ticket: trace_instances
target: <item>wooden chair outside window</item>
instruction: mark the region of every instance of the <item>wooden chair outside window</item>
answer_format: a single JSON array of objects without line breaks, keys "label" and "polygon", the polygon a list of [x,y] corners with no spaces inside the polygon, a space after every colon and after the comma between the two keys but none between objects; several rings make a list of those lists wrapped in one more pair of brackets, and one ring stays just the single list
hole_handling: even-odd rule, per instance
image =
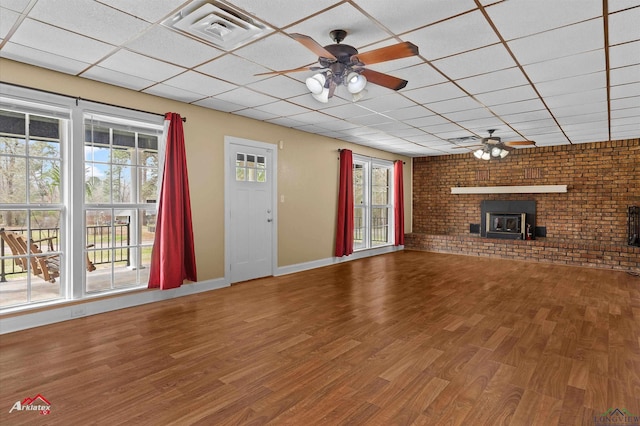
[{"label": "wooden chair outside window", "polygon": [[[53,241],[56,237],[49,237],[37,240],[29,240],[25,235],[7,230],[0,229],[0,237],[4,240],[14,256],[14,263],[24,271],[27,271],[29,263],[33,274],[53,284],[60,274],[60,256],[56,254],[51,255],[43,253],[39,245],[46,244],[49,252],[54,252]],[[87,256],[86,261],[86,268],[90,272],[96,269]]]}]

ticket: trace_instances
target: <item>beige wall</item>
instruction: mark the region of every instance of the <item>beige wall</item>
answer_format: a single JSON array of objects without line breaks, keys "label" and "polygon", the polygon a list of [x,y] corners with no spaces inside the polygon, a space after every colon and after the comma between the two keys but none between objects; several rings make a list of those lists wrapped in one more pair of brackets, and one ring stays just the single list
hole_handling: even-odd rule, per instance
[{"label": "beige wall", "polygon": [[350,148],[356,153],[391,160],[402,160],[406,162],[404,173],[405,191],[405,232],[411,232],[412,174],[410,158],[384,152],[247,118],[170,100],[11,61],[0,59],[0,80],[4,82],[156,113],[177,112],[188,119],[184,126],[197,260],[198,276],[200,280],[224,277],[224,136],[230,136],[277,144],[282,140],[284,149],[277,149],[278,161],[278,199],[284,195],[284,203],[278,203],[278,266],[285,266],[329,258],[333,255],[337,200],[338,148]]}]

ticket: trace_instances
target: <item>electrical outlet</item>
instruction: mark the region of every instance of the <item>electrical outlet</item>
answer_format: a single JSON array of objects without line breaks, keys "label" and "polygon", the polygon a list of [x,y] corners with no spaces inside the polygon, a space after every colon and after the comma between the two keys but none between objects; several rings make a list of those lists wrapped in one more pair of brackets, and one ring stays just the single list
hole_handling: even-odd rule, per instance
[{"label": "electrical outlet", "polygon": [[71,308],[71,318],[74,318],[86,316],[86,308],[83,306],[76,306]]}]

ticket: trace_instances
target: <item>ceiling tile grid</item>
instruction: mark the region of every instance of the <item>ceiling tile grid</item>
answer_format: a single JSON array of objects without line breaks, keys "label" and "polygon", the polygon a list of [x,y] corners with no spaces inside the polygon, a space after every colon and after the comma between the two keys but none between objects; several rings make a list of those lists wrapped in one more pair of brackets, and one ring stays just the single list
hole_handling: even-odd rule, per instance
[{"label": "ceiling tile grid", "polygon": [[[154,5],[126,0],[0,0],[0,57],[254,119],[411,156],[424,156],[471,152],[460,140],[485,137],[491,128],[498,137],[510,140],[533,140],[538,147],[640,137],[640,0],[509,0],[505,1],[443,0],[389,2],[385,0],[317,0],[309,3],[292,0],[155,0]],[[396,91],[369,80],[361,99],[355,101],[342,84],[325,104],[314,99],[304,83],[319,67],[317,47],[333,44],[329,31],[342,28],[348,35],[342,43],[353,46],[360,54],[408,41],[418,46],[418,55],[365,64],[366,69],[408,81],[405,87]],[[184,8],[192,10],[209,1],[241,21],[266,27],[265,31],[241,46],[224,50],[162,24]],[[226,38],[224,27],[213,25],[205,30]],[[289,36],[293,33],[305,34],[312,41],[305,43]],[[278,72],[301,68],[294,72]]]}]

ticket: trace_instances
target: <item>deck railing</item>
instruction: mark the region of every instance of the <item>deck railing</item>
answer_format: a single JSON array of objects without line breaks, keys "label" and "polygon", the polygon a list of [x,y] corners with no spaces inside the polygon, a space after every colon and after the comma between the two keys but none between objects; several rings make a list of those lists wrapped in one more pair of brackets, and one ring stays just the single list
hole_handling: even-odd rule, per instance
[{"label": "deck railing", "polygon": [[[130,226],[127,222],[126,224],[102,225],[95,225],[87,226],[86,231],[86,243],[89,247],[88,254],[89,258],[94,265],[106,264],[113,262],[126,262],[126,266],[130,266]],[[6,276],[16,274],[27,272],[16,266],[12,259],[4,259],[4,255],[12,255],[11,252],[5,254],[5,244],[2,240],[0,243],[0,277],[0,282],[6,282]],[[60,243],[59,238],[59,228],[40,228],[31,230],[33,240],[51,239],[53,250],[58,252]],[[27,232],[27,228],[20,228],[16,229],[11,229],[12,232],[23,234]],[[115,233],[114,237],[110,235],[112,227]],[[45,250],[46,246],[43,245],[42,249]],[[109,243],[113,238],[113,244]],[[113,259],[110,257],[113,251]]]}]

